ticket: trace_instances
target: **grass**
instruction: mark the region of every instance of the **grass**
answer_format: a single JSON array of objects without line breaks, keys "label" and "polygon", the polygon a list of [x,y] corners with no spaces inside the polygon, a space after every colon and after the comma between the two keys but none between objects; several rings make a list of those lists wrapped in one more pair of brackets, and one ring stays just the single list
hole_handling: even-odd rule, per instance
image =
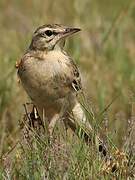
[{"label": "grass", "polygon": [[[53,1],[41,1],[11,0],[13,1],[0,0],[0,32],[1,36],[0,51],[0,122],[1,126],[0,137],[0,156],[4,158],[6,154],[6,159],[1,159],[0,168],[0,179],[46,179],[84,179],[128,179],[127,169],[131,170],[134,166],[135,123],[135,85],[135,63],[134,59],[135,55],[135,3],[131,0],[109,0],[98,0],[90,1],[86,0],[82,1],[78,0],[70,1]],[[24,91],[17,82],[15,63],[22,55],[28,46],[30,41],[32,32],[40,25],[46,23],[59,23],[81,27],[82,31],[81,33],[69,39],[66,43],[66,49],[76,61],[82,74],[82,80],[86,97],[84,102],[89,111],[86,113],[94,127],[96,132],[100,132],[101,136],[108,146],[110,151],[120,167],[118,171],[114,173],[109,172],[107,164],[101,158],[94,145],[87,145],[84,141],[83,137],[78,138],[69,131],[67,136],[63,126],[58,122],[52,144],[48,143],[48,139],[44,133],[39,137],[32,133],[32,140],[34,145],[31,147],[20,140],[23,133],[19,126],[19,121],[24,113],[23,104],[29,101]],[[130,161],[127,167],[127,154]]]}]

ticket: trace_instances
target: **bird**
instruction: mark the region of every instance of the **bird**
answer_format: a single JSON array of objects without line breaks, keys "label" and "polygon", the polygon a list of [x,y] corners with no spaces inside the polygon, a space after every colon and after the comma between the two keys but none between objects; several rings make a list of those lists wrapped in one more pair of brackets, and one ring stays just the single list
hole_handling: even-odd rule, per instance
[{"label": "bird", "polygon": [[[94,131],[89,120],[86,116],[83,108],[78,98],[78,93],[83,93],[83,89],[81,81],[80,71],[72,57],[64,50],[65,40],[68,37],[82,30],[81,29],[62,25],[60,24],[46,24],[37,28],[33,34],[31,42],[28,48],[20,60],[16,63],[17,71],[18,76],[24,89],[28,95],[31,99],[33,104],[34,104],[33,108],[36,114],[35,118],[40,118],[36,115],[39,114],[41,120],[46,126],[49,133],[50,137],[52,137],[55,125],[58,121],[62,119],[64,123],[70,127],[75,133],[78,126],[84,134],[84,139],[89,143],[89,135],[93,133]],[[102,140],[96,134],[96,141],[94,142],[98,144],[98,149],[101,155],[108,158],[108,149]],[[35,106],[37,111],[35,111]]]},{"label": "bird", "polygon": [[36,106],[42,120],[44,120],[47,125],[49,133],[52,134],[56,123],[59,119],[63,119],[66,125],[67,121],[70,125],[72,120],[72,127],[76,122],[83,125],[87,124],[87,127],[91,130],[91,126],[88,122],[84,112],[77,98],[78,93],[82,91],[82,86],[80,74],[79,70],[74,60],[68,54],[64,49],[65,39],[75,33],[81,31],[81,29],[62,25],[60,24],[46,24],[37,28],[33,34],[31,42],[28,48],[17,65],[18,71],[17,73],[23,87],[32,101],[35,106]]}]

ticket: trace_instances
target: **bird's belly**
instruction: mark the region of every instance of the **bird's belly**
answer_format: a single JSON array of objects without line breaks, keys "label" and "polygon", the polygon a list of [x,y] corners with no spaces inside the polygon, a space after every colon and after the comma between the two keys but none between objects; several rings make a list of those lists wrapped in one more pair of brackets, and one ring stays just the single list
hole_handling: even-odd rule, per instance
[{"label": "bird's belly", "polygon": [[33,101],[40,103],[46,103],[50,104],[57,100],[66,96],[69,92],[69,87],[67,87],[64,83],[62,77],[61,79],[61,75],[64,71],[64,69],[60,64],[56,63],[54,64],[50,63],[50,64],[43,61],[38,61],[36,62],[27,62],[27,64],[24,64],[24,68],[20,70],[19,71],[18,73],[22,82],[24,88]]}]

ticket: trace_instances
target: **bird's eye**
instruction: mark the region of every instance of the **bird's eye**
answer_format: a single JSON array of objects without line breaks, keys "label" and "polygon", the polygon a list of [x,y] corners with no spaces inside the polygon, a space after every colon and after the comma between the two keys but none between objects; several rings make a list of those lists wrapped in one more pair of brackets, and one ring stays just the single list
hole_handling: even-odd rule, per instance
[{"label": "bird's eye", "polygon": [[45,33],[47,36],[50,36],[54,33],[50,30],[46,30]]}]

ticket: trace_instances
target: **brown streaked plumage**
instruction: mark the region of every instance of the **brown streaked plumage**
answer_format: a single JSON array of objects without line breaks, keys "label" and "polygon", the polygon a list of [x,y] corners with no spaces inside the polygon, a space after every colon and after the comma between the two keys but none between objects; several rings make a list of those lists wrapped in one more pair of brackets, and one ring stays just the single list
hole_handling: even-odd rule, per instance
[{"label": "brown streaked plumage", "polygon": [[79,71],[75,63],[72,59],[64,50],[59,47],[58,42],[64,38],[81,30],[77,28],[72,28],[61,25],[55,24],[50,25],[44,25],[40,27],[34,32],[32,40],[29,48],[22,58],[19,64],[18,69],[18,75],[21,80],[23,86],[25,90],[34,103],[37,107],[41,117],[43,117],[43,112],[45,117],[45,118],[49,125],[50,131],[53,131],[52,123],[54,127],[54,123],[60,118],[69,119],[69,114],[73,114],[74,118],[81,123],[87,121],[79,103],[76,96],[79,90],[80,91],[82,87],[80,78]]}]

